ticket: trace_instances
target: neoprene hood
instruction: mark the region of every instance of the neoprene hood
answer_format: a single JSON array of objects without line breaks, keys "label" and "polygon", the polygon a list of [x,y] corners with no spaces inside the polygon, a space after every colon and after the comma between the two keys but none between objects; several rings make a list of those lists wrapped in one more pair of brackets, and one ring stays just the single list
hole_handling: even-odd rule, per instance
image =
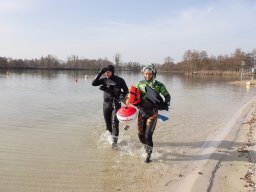
[{"label": "neoprene hood", "polygon": [[106,67],[107,71],[111,71],[113,75],[115,71],[115,70],[113,65],[108,65],[107,69]]}]

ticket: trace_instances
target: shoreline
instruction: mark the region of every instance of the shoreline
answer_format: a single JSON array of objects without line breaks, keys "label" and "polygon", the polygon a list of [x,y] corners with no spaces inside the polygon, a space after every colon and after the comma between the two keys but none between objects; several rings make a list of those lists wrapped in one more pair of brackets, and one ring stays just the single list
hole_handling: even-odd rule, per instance
[{"label": "shoreline", "polygon": [[199,159],[194,165],[194,170],[187,175],[182,175],[183,178],[177,182],[172,184],[163,191],[194,192],[202,191],[213,192],[223,192],[236,191],[243,192],[256,190],[256,179],[254,175],[256,168],[255,162],[256,162],[255,156],[256,146],[254,146],[256,139],[254,135],[256,132],[256,96],[242,108],[237,115],[234,115],[235,121],[224,128],[229,132],[224,132],[220,134],[215,138],[206,143],[202,148],[201,156],[204,156],[205,160]]},{"label": "shoreline", "polygon": [[228,82],[233,85],[237,85],[242,86],[240,85],[248,87],[252,86],[256,86],[256,80],[241,80],[243,81],[238,81]]},{"label": "shoreline", "polygon": [[254,144],[256,140],[254,136],[256,132],[256,107],[254,103],[253,103],[250,110],[246,116],[243,122],[241,122],[241,127],[239,128],[237,137],[234,142],[238,144],[233,146],[233,153],[228,156],[226,156],[221,160],[220,165],[217,169],[215,180],[211,191],[255,191],[256,187],[256,180],[253,176],[255,172],[256,167],[255,162],[255,152],[256,148]]}]

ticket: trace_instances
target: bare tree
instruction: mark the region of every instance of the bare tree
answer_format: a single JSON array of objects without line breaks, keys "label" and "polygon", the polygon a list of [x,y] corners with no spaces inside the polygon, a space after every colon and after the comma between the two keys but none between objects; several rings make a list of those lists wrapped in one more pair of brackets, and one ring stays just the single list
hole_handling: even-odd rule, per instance
[{"label": "bare tree", "polygon": [[253,50],[251,54],[253,66],[256,67],[256,48],[254,49]]},{"label": "bare tree", "polygon": [[7,68],[8,66],[7,62],[7,58],[3,57],[0,57],[0,68]]},{"label": "bare tree", "polygon": [[160,70],[167,71],[173,71],[174,65],[174,61],[172,57],[169,56],[164,59],[164,64],[160,66],[159,67]]},{"label": "bare tree", "polygon": [[116,69],[118,72],[119,68],[119,67],[121,63],[121,54],[120,53],[116,53],[114,57],[115,61]]}]

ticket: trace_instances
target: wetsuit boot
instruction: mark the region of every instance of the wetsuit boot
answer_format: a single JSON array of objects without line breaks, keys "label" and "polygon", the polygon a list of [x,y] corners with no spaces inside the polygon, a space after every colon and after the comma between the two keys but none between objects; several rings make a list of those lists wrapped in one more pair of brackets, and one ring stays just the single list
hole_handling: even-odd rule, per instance
[{"label": "wetsuit boot", "polygon": [[152,151],[152,147],[151,147],[147,145],[145,145],[145,150],[147,154],[147,156],[145,160],[145,163],[150,163],[152,161],[151,158]]},{"label": "wetsuit boot", "polygon": [[118,139],[114,137],[113,138],[112,149],[116,149],[114,150],[118,149],[117,142]]},{"label": "wetsuit boot", "polygon": [[145,160],[145,163],[149,163],[152,162],[151,158],[151,154],[147,154],[147,156]]}]

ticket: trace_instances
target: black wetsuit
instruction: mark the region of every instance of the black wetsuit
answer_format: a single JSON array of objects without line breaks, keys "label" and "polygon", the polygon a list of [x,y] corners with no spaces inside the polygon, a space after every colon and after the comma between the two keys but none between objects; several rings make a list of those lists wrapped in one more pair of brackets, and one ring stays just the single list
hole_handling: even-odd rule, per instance
[{"label": "black wetsuit", "polygon": [[120,97],[125,97],[128,93],[128,88],[124,80],[120,77],[113,74],[110,78],[100,78],[101,74],[98,74],[94,80],[92,81],[92,85],[95,86],[100,86],[100,90],[104,91],[103,98],[104,99],[103,106],[103,112],[106,125],[106,129],[113,135],[114,142],[116,142],[118,138],[119,132],[119,122],[116,116],[117,111],[121,106]]}]

